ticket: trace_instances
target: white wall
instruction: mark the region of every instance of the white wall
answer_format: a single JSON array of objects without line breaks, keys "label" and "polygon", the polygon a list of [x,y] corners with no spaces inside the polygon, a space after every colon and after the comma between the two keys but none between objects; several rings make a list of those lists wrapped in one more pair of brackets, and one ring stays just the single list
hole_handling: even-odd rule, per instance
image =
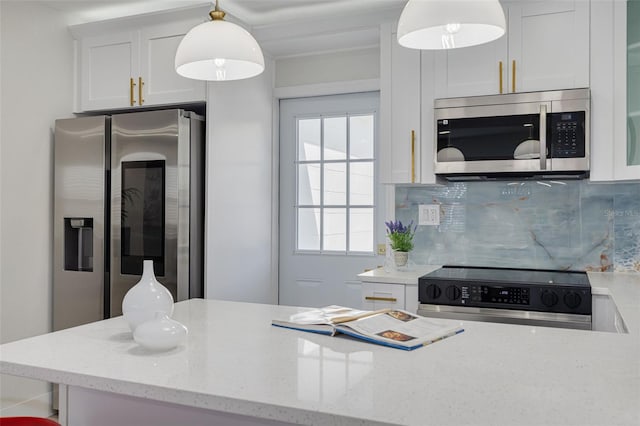
[{"label": "white wall", "polygon": [[264,73],[251,79],[229,82],[208,84],[207,130],[206,224],[205,273],[205,298],[266,303],[277,303],[277,282],[271,278],[277,266],[274,262],[274,238],[272,234],[273,160],[272,124],[273,116],[273,63],[267,60],[267,68]]},{"label": "white wall", "polygon": [[276,72],[275,87],[284,87],[356,80],[378,79],[380,75],[380,51],[378,47],[370,48],[288,58],[278,59],[276,63]]},{"label": "white wall", "polygon": [[[0,141],[0,254],[0,342],[3,343],[51,331],[52,245],[52,143],[52,128],[55,118],[71,117],[73,86],[73,60],[72,41],[63,15],[39,3],[28,1],[0,1],[1,124]],[[49,413],[49,384],[6,376],[0,376],[0,416],[19,414],[45,415]]]}]

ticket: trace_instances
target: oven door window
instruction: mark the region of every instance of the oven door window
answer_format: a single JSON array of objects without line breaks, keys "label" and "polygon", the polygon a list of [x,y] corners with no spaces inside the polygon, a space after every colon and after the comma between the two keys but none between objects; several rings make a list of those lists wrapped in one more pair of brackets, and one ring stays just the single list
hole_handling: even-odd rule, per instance
[{"label": "oven door window", "polygon": [[165,161],[160,159],[155,161],[134,161],[122,163],[121,226],[121,274],[138,275],[142,274],[143,260],[153,260],[155,276],[164,276],[165,264]]}]

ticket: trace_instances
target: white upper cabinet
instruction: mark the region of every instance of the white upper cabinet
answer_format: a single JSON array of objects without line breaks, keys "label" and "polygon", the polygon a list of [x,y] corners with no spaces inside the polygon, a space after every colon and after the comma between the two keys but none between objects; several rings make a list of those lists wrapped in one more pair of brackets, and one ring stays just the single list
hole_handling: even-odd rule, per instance
[{"label": "white upper cabinet", "polygon": [[135,98],[132,83],[133,76],[137,74],[137,65],[138,51],[137,34],[133,32],[121,33],[83,39],[80,43],[80,83],[79,92],[81,96],[80,110],[103,109],[133,106]]},{"label": "white upper cabinet", "polygon": [[507,37],[503,36],[495,41],[476,46],[435,52],[435,94],[436,98],[486,95],[507,92]]},{"label": "white upper cabinet", "polygon": [[202,101],[206,100],[206,83],[202,81],[187,79],[180,76],[175,72],[174,65],[175,52],[183,36],[201,21],[195,20],[187,20],[178,22],[156,25],[148,25],[132,31],[104,31],[98,36],[90,35],[81,37],[78,44],[79,63],[79,77],[77,83],[79,104],[77,110],[82,111],[113,109]]},{"label": "white upper cabinet", "polygon": [[205,101],[206,86],[205,82],[182,77],[175,71],[174,60],[177,48],[187,31],[199,22],[187,24],[179,23],[145,28],[140,31],[140,75],[145,79],[143,87],[143,104],[155,104]]},{"label": "white upper cabinet", "polygon": [[432,138],[433,102],[432,53],[426,53],[419,50],[402,47],[397,43],[397,35],[391,24],[383,24],[381,28],[381,107],[380,174],[382,183],[405,184],[434,183],[431,146],[427,141]]},{"label": "white upper cabinet", "polygon": [[[561,0],[544,1],[516,2],[508,5],[508,35],[510,72],[509,77],[510,91],[521,92],[589,87],[589,2],[584,0],[562,1]],[[515,86],[513,85],[515,64]]]},{"label": "white upper cabinet", "polygon": [[503,2],[503,7],[507,21],[507,34],[496,41],[482,45],[437,52],[435,67],[435,94],[437,98],[466,96],[589,87],[589,1],[546,0],[542,1]]}]

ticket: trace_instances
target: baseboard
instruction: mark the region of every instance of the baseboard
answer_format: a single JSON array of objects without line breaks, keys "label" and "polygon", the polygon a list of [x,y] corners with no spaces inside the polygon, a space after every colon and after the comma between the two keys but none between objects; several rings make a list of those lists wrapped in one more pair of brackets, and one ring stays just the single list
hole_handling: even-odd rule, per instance
[{"label": "baseboard", "polygon": [[53,413],[51,404],[52,392],[46,392],[31,399],[0,409],[0,417],[24,416],[43,417],[50,417]]}]

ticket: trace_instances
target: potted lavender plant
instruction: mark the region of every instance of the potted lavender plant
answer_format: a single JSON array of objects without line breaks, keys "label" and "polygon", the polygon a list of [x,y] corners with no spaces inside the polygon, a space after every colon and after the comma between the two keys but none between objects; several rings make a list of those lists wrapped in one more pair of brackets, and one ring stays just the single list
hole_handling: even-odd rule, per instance
[{"label": "potted lavender plant", "polygon": [[405,266],[408,259],[408,252],[414,248],[413,239],[417,227],[413,225],[413,220],[408,226],[404,226],[401,221],[390,221],[385,223],[387,228],[387,232],[394,255],[394,259],[396,266]]}]

